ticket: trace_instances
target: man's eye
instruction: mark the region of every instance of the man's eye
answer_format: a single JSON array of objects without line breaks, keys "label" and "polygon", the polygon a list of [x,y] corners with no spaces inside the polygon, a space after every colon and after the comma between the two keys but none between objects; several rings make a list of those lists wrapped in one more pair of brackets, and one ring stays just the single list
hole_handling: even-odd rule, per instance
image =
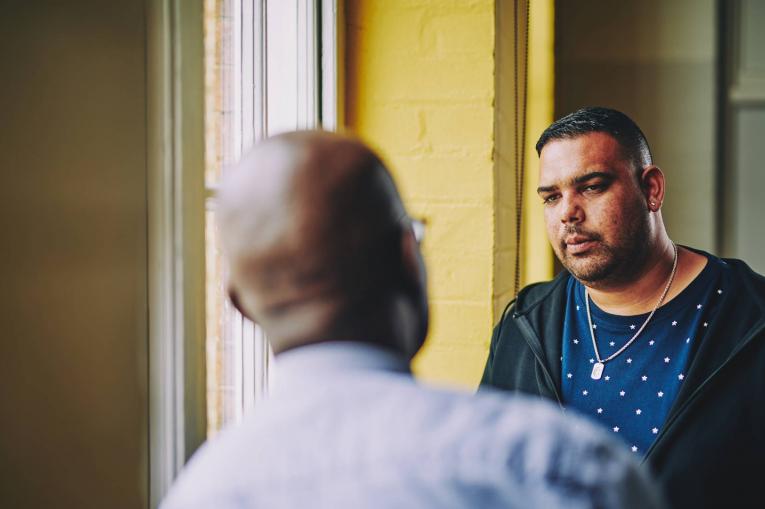
[{"label": "man's eye", "polygon": [[558,200],[559,196],[557,195],[552,195],[544,197],[543,198],[543,203],[546,204],[551,204]]},{"label": "man's eye", "polygon": [[584,187],[584,191],[591,192],[598,192],[603,190],[605,186],[602,184],[591,184]]}]

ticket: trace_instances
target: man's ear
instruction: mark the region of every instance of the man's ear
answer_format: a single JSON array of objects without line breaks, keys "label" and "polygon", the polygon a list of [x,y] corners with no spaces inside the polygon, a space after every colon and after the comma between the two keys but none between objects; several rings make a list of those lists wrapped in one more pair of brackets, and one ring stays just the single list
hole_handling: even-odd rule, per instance
[{"label": "man's ear", "polygon": [[421,286],[424,279],[424,268],[418,244],[413,231],[411,228],[403,228],[401,235],[401,261],[408,288],[417,288]]},{"label": "man's ear", "polygon": [[648,165],[643,168],[640,178],[641,187],[645,197],[647,207],[653,212],[658,212],[663,203],[665,192],[665,179],[662,171],[659,167],[652,165]]},{"label": "man's ear", "polygon": [[227,286],[227,293],[230,300],[234,306],[243,316],[249,320],[254,322],[255,320],[246,312],[241,304],[239,297],[235,289],[234,289],[229,282]]}]

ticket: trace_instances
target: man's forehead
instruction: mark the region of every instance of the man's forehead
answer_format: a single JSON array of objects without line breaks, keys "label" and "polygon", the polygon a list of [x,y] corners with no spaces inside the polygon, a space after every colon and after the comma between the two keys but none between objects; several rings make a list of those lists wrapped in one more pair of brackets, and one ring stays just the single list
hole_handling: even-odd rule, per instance
[{"label": "man's forehead", "polygon": [[560,185],[574,182],[592,173],[610,174],[616,177],[629,170],[630,165],[629,161],[625,159],[618,141],[606,133],[588,133],[577,137],[552,140],[545,145],[540,154],[539,181],[540,186]]}]

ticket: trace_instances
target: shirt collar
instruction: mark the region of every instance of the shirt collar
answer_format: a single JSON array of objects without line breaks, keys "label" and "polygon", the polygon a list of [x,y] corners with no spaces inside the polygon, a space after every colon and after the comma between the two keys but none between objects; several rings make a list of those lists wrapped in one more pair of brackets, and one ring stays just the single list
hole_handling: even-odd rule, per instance
[{"label": "shirt collar", "polygon": [[278,393],[293,386],[311,383],[356,371],[380,371],[404,373],[410,373],[408,361],[400,354],[390,349],[366,343],[346,341],[320,343],[296,348],[283,352],[274,358],[274,392]]}]

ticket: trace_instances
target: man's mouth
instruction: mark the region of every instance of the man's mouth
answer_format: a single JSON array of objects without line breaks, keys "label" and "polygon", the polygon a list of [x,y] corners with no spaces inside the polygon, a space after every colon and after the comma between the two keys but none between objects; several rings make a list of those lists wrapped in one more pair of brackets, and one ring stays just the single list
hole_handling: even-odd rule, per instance
[{"label": "man's mouth", "polygon": [[566,251],[572,254],[576,255],[585,253],[591,249],[596,245],[597,241],[595,238],[581,235],[573,235],[565,238],[564,242]]}]

